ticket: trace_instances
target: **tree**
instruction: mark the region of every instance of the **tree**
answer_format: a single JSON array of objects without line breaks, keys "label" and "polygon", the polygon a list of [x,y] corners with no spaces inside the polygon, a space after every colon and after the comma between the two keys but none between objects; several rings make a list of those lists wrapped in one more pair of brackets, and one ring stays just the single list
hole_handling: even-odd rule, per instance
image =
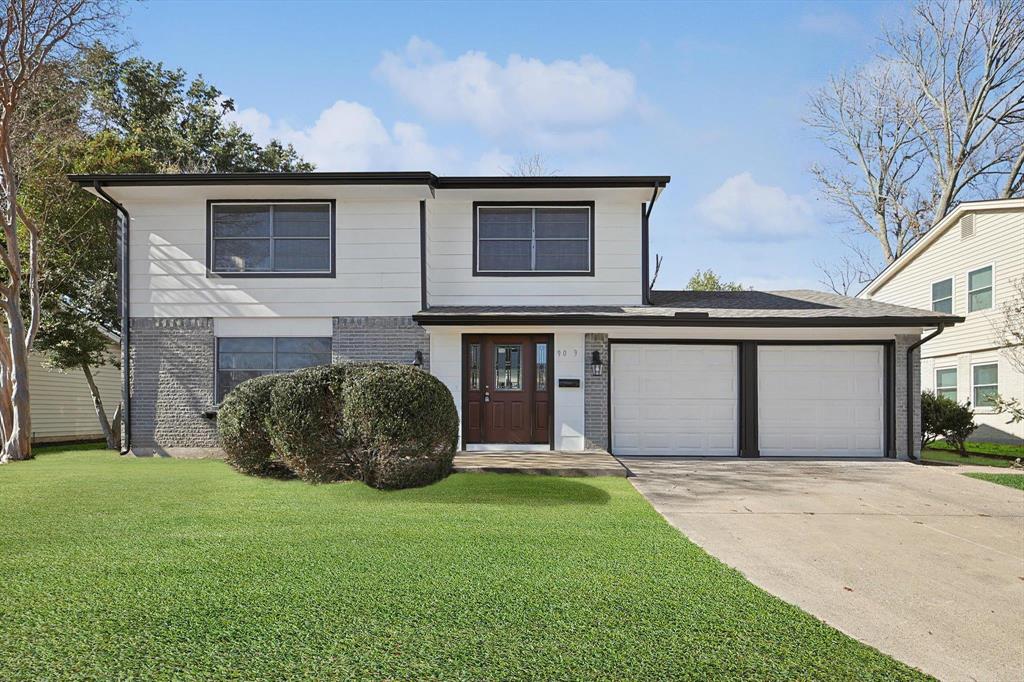
[{"label": "tree", "polygon": [[70,111],[56,143],[48,142],[44,162],[27,175],[21,189],[26,213],[49,226],[42,238],[41,313],[36,349],[42,354],[45,364],[58,370],[81,370],[88,384],[100,426],[109,447],[118,447],[120,440],[119,407],[110,418],[92,376],[93,369],[105,365],[120,365],[111,343],[120,333],[120,314],[117,281],[117,220],[112,208],[68,182],[66,173],[108,173],[200,171],[301,171],[313,169],[292,148],[273,141],[262,147],[246,132],[223,118],[234,107],[217,89],[198,78],[190,82],[184,73],[137,57],[121,61],[115,53],[103,45],[94,45],[75,61],[63,65],[57,88],[62,106]]},{"label": "tree", "polygon": [[908,19],[884,34],[881,51],[865,68],[836,76],[812,96],[807,120],[831,154],[828,161],[811,167],[824,199],[834,207],[849,233],[868,238],[879,248],[865,255],[862,242],[855,238],[846,242],[852,253],[825,275],[834,289],[852,289],[849,279],[863,284],[898,257],[960,200],[994,196],[1021,196],[1024,185],[1024,0],[919,0]]},{"label": "tree", "polygon": [[0,226],[4,234],[0,248],[0,270],[7,281],[0,283],[0,299],[6,330],[0,337],[0,435],[3,439],[0,462],[31,458],[31,423],[28,367],[29,353],[40,327],[41,309],[40,280],[41,237],[46,226],[26,213],[19,197],[21,181],[45,155],[46,145],[37,142],[56,131],[50,124],[60,119],[60,107],[50,117],[46,107],[31,107],[33,116],[26,116],[29,101],[47,101],[48,86],[58,69],[48,68],[72,59],[82,44],[113,31],[118,5],[106,0],[49,0],[43,3],[9,0],[5,3],[0,30]]},{"label": "tree", "polygon": [[538,153],[531,154],[522,154],[518,155],[509,169],[502,169],[508,176],[523,177],[545,177],[558,175],[559,170],[549,167],[544,156]]},{"label": "tree", "polygon": [[967,457],[965,441],[977,427],[973,420],[974,414],[969,402],[962,405],[944,396],[937,395],[929,391],[924,391],[921,397],[921,410],[922,420],[921,439],[922,449],[941,437],[956,447],[961,456]]},{"label": "tree", "polygon": [[741,291],[745,288],[740,284],[733,282],[724,281],[715,273],[710,269],[696,271],[687,284],[686,289],[693,291]]}]

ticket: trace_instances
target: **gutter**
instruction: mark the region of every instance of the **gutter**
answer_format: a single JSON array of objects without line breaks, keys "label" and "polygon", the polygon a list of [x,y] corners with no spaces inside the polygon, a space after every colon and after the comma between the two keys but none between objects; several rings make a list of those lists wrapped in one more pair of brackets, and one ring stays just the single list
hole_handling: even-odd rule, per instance
[{"label": "gutter", "polygon": [[130,216],[126,208],[107,193],[103,188],[99,180],[93,180],[93,188],[97,194],[114,207],[121,216],[119,240],[121,265],[120,269],[121,317],[122,390],[122,411],[123,437],[121,445],[121,455],[128,454],[131,448],[131,413],[130,390],[130,308],[130,249],[129,234]]},{"label": "gutter", "polygon": [[918,459],[913,455],[915,442],[914,431],[914,412],[912,408],[914,398],[913,379],[914,374],[913,370],[912,353],[926,342],[936,337],[944,331],[945,323],[939,323],[937,329],[932,333],[927,336],[920,339],[907,348],[906,377],[907,401],[907,453],[909,460],[914,461]]}]

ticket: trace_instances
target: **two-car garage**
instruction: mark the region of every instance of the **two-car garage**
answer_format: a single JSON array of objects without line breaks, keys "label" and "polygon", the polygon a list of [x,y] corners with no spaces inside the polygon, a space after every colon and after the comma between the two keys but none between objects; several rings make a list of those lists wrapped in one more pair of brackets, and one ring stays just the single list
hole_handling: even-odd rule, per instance
[{"label": "two-car garage", "polygon": [[658,341],[641,343],[612,342],[610,358],[610,421],[612,453],[625,456],[737,456],[747,442],[747,454],[800,457],[880,457],[885,454],[887,437],[887,356],[885,344],[805,344],[765,343],[747,344],[746,353],[741,343],[687,343]]}]

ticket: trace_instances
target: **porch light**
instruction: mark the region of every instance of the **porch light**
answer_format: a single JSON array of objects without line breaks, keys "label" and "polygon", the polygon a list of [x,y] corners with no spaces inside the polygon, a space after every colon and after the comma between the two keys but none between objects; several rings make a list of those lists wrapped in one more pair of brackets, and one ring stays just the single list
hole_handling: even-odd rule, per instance
[{"label": "porch light", "polygon": [[601,359],[600,353],[598,350],[594,350],[592,354],[592,363],[591,361],[592,372],[594,376],[601,376],[603,371],[603,363]]},{"label": "porch light", "polygon": [[422,351],[416,350],[414,355],[414,359],[412,363],[413,366],[418,368],[422,367],[423,363],[423,356]]}]

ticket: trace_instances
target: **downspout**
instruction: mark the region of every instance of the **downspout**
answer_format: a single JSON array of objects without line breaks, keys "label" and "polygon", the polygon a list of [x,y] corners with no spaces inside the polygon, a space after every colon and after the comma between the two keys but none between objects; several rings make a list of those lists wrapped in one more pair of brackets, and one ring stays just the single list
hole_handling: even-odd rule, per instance
[{"label": "downspout", "polygon": [[913,367],[913,352],[928,341],[936,337],[944,331],[945,323],[939,323],[937,329],[927,336],[922,338],[907,348],[906,375],[907,401],[907,451],[908,459],[912,461],[918,459],[913,455],[915,442],[914,433],[914,412],[912,408],[915,397],[913,383],[914,372]]},{"label": "downspout", "polygon": [[114,207],[121,216],[119,240],[121,264],[120,270],[121,304],[121,343],[122,365],[122,420],[124,437],[121,444],[121,455],[130,453],[131,443],[130,364],[130,276],[129,235],[130,215],[124,206],[110,196],[102,187],[100,181],[93,181],[93,188],[97,194]]},{"label": "downspout", "polygon": [[649,248],[649,219],[661,185],[657,182],[654,187],[650,202],[646,206],[642,206],[642,305],[650,305],[650,299]]}]

